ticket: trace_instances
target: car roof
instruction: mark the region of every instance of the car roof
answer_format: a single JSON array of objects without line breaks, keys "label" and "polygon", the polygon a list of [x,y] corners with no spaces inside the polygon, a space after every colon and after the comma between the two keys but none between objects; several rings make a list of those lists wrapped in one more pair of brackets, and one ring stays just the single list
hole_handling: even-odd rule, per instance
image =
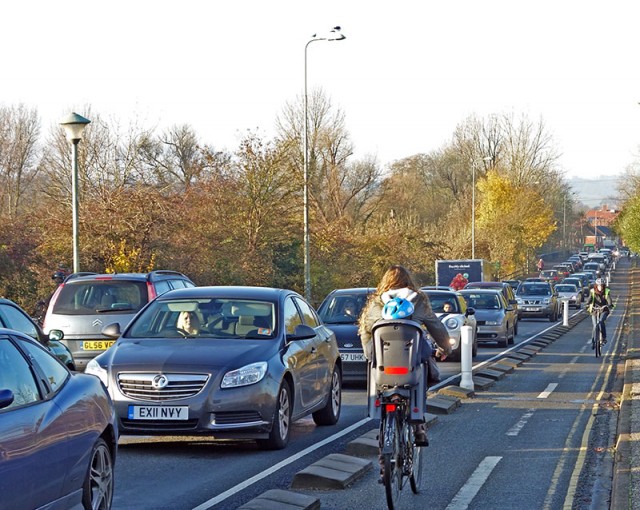
[{"label": "car roof", "polygon": [[91,273],[89,272],[73,273],[66,277],[65,284],[70,283],[91,281],[98,280],[126,280],[153,281],[165,278],[173,277],[177,277],[190,280],[186,275],[177,271],[169,270],[155,270],[150,272],[144,273]]},{"label": "car roof", "polygon": [[489,281],[491,282],[469,282],[465,287],[466,289],[479,288],[491,288],[498,289],[510,285],[505,282]]},{"label": "car roof", "polygon": [[348,288],[336,289],[332,290],[329,294],[369,294],[375,292],[376,288],[374,287],[357,287],[355,288]]},{"label": "car roof", "polygon": [[157,298],[162,300],[171,299],[188,299],[225,297],[243,299],[258,299],[268,301],[276,301],[286,295],[292,294],[302,298],[300,294],[292,290],[267,287],[251,286],[205,286],[201,287],[196,287],[171,290],[163,294]]},{"label": "car roof", "polygon": [[474,293],[495,294],[502,295],[502,294],[499,289],[495,288],[466,288],[459,291],[462,294],[470,293]]}]

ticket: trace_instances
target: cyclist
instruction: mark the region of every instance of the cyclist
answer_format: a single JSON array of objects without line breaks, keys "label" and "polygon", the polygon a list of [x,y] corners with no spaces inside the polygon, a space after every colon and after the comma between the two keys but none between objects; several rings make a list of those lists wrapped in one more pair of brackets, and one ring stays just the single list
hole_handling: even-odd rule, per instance
[{"label": "cyclist", "polygon": [[[610,294],[610,290],[604,283],[602,277],[595,280],[594,286],[590,291],[590,295],[588,307],[588,311],[591,315],[593,324],[592,343],[592,349],[595,349],[595,332],[598,325],[601,329],[601,333],[602,345],[606,344],[606,329],[605,322],[612,309],[614,308]],[[597,317],[594,311],[594,307],[601,307],[602,310],[599,323],[597,323]]]},{"label": "cyclist", "polygon": [[[359,319],[359,333],[366,359],[371,360],[372,356],[372,329],[375,323],[383,318],[383,309],[387,313],[396,313],[400,317],[413,320],[424,326],[439,347],[437,354],[444,360],[451,351],[448,331],[433,311],[428,296],[416,286],[408,270],[402,266],[394,265],[385,272],[375,291],[369,299],[362,312]],[[417,424],[415,436],[417,446],[428,446],[425,424]],[[426,363],[432,354],[432,350],[425,337],[421,348],[422,362]]]}]

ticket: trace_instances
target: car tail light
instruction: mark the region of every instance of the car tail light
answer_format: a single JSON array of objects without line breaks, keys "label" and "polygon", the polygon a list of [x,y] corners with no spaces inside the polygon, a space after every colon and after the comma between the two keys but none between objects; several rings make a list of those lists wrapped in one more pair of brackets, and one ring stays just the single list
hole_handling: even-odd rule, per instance
[{"label": "car tail light", "polygon": [[157,294],[153,285],[149,282],[147,282],[147,288],[149,301],[151,301],[157,297]]}]

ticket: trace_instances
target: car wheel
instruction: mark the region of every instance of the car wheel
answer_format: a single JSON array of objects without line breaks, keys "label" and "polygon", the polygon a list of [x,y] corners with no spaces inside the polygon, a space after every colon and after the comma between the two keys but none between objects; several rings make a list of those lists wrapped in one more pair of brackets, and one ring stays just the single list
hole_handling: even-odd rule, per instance
[{"label": "car wheel", "polygon": [[498,342],[498,346],[501,347],[508,347],[509,340],[508,339],[508,331],[505,339]]},{"label": "car wheel", "polygon": [[290,435],[292,407],[291,396],[291,391],[287,382],[283,381],[278,393],[275,412],[273,417],[273,421],[271,431],[267,439],[262,439],[257,441],[259,448],[267,450],[273,450],[282,449],[286,447],[288,443]]},{"label": "car wheel", "polygon": [[510,336],[508,336],[508,343],[509,345],[513,345],[515,341],[515,324],[513,328],[512,327],[512,332]]},{"label": "car wheel", "polygon": [[548,316],[548,320],[551,322],[555,322],[557,320],[556,315],[554,312],[550,312]]},{"label": "car wheel", "polygon": [[312,416],[315,423],[320,426],[326,426],[335,425],[338,421],[341,410],[341,373],[339,367],[335,366],[331,381],[327,403],[322,409],[313,413]]},{"label": "car wheel", "polygon": [[112,503],[114,483],[114,473],[113,458],[111,450],[105,441],[100,437],[96,442],[93,448],[90,459],[90,464],[86,474],[83,486],[82,505],[85,510],[100,509],[110,509]]},{"label": "car wheel", "polygon": [[514,335],[517,335],[518,333],[518,324],[519,320],[516,320],[514,326]]}]

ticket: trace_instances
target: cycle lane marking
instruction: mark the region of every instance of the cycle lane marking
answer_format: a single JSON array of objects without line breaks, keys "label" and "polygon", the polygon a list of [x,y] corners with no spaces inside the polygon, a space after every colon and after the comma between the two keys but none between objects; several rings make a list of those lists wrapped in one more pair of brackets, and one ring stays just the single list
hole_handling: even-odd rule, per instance
[{"label": "cycle lane marking", "polygon": [[475,497],[499,462],[504,457],[498,456],[488,456],[483,459],[462,488],[458,492],[446,508],[446,510],[466,510],[469,506],[474,497]]}]

